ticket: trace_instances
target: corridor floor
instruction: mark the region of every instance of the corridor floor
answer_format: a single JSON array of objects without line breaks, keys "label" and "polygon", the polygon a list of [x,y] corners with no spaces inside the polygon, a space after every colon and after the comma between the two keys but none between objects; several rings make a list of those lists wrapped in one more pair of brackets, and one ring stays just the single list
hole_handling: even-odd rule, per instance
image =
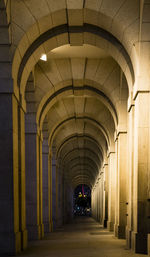
[{"label": "corridor floor", "polygon": [[113,234],[104,229],[96,222],[92,218],[88,217],[79,217],[74,219],[73,223],[65,226],[61,229],[48,235],[42,240],[33,242],[29,244],[28,249],[19,256],[21,257],[25,256],[30,257],[114,257],[122,257],[126,256],[131,257],[129,256],[141,257],[146,255],[135,254],[129,250],[125,250],[125,240],[119,240],[114,237]]}]

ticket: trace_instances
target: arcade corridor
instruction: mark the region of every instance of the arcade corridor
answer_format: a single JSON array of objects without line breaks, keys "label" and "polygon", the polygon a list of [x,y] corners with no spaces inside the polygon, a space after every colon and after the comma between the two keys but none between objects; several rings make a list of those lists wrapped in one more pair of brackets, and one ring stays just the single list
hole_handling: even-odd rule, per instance
[{"label": "arcade corridor", "polygon": [[26,251],[22,254],[17,257],[79,257],[136,257],[144,257],[145,255],[140,254],[135,254],[130,250],[125,250],[125,240],[119,240],[114,237],[113,233],[103,228],[99,223],[95,222],[92,218],[83,217],[79,217],[74,219],[73,223],[65,225],[64,228],[61,229],[46,236],[43,240],[39,241],[35,241],[31,243]]},{"label": "arcade corridor", "polygon": [[[53,253],[59,251],[64,252],[64,256],[96,256],[119,256],[139,254],[146,254],[150,256],[150,0],[0,0],[0,256],[21,255],[40,256],[40,251],[47,256],[54,257]],[[92,217],[76,224],[66,225],[72,222],[73,215],[92,214]],[[80,185],[80,192],[75,191]],[[58,230],[64,226],[65,230]],[[125,244],[128,250],[124,251]],[[73,195],[77,195],[76,201]]]}]

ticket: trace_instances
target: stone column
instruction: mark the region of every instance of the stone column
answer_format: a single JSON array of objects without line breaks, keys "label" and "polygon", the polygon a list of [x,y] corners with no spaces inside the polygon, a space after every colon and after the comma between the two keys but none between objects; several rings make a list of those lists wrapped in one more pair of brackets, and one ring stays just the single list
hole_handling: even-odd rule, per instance
[{"label": "stone column", "polygon": [[96,187],[96,220],[99,221],[99,184],[97,180]]},{"label": "stone column", "polygon": [[26,142],[26,212],[27,222],[28,236],[29,240],[31,240],[40,239],[43,235],[42,214],[42,209],[41,211],[42,205],[42,143],[39,132],[38,132],[37,128],[36,123],[31,123],[34,117],[31,117],[29,113],[26,116],[26,132],[25,136]]},{"label": "stone column", "polygon": [[101,176],[98,183],[98,220],[101,224],[101,217],[102,209],[101,202],[102,204],[101,193],[101,188],[102,190],[101,185]]},{"label": "stone column", "polygon": [[49,149],[48,162],[48,194],[49,198],[48,196],[49,204],[49,229],[52,233],[53,229],[53,225],[52,212],[52,155],[50,151],[50,147]]},{"label": "stone column", "polygon": [[21,246],[22,250],[26,249],[27,245],[27,239],[26,220],[26,200],[25,195],[26,197],[25,184],[26,184],[25,179],[25,114],[23,109],[19,106],[18,107],[18,118],[19,116],[18,123],[18,144],[19,150],[18,148],[19,156],[19,193],[20,211],[20,222],[21,240]]},{"label": "stone column", "polygon": [[63,204],[62,201],[63,199],[62,194],[63,196],[62,187],[63,182],[62,177],[62,172],[60,164],[60,160],[59,159],[58,172],[58,176],[57,181],[58,185],[57,190],[58,203],[57,208],[57,226],[60,227],[62,226],[63,222],[63,215],[62,208]]},{"label": "stone column", "polygon": [[94,196],[95,192],[94,191],[94,187],[92,190],[92,216],[94,219],[95,213],[95,209]]},{"label": "stone column", "polygon": [[42,160],[42,149],[43,137],[41,131],[38,130],[37,139],[37,161],[39,158],[39,161],[37,167],[38,167],[37,171],[39,174],[39,191],[38,195],[39,199],[39,219],[40,233],[40,237],[43,238],[44,236],[44,232],[43,215],[43,172],[42,167],[43,169],[42,165],[43,161]]},{"label": "stone column", "polygon": [[95,220],[96,218],[96,188],[94,188],[93,191],[93,216]]},{"label": "stone column", "polygon": [[42,150],[43,168],[42,166],[43,174],[43,216],[44,232],[47,233],[51,231],[50,229],[50,225],[49,208],[49,197],[50,199],[49,186],[50,186],[49,183],[50,176],[49,175],[49,150],[48,141],[46,137],[43,141]]},{"label": "stone column", "polygon": [[103,226],[106,227],[107,227],[108,215],[108,164],[104,164],[103,168],[104,174],[104,183],[103,181],[104,185],[103,200]]},{"label": "stone column", "polygon": [[103,186],[104,182],[104,174],[102,171],[100,174],[100,181],[99,179],[100,183],[99,188],[99,193],[100,201],[99,199],[100,205],[100,219],[99,217],[100,224],[103,224],[103,219],[104,221],[103,215],[104,211],[103,210],[104,202],[103,204],[104,190]]},{"label": "stone column", "polygon": [[149,119],[150,111],[150,92],[148,91],[142,92],[144,91],[137,91],[134,98],[135,102],[135,112],[134,135],[134,159],[133,182],[133,227],[131,245],[132,243],[132,249],[137,253],[147,253],[147,233],[149,233],[149,224],[150,220],[148,211],[150,202],[149,201],[150,197],[149,186],[150,152],[150,117]]},{"label": "stone column", "polygon": [[116,187],[115,182],[115,168],[116,170],[115,163],[115,152],[110,152],[108,155],[108,178],[109,184],[108,201],[108,219],[107,226],[110,232],[114,230],[115,216],[115,191]]},{"label": "stone column", "polygon": [[126,245],[127,249],[130,249],[131,247],[131,233],[133,229],[133,178],[134,160],[134,108],[135,110],[133,101],[132,103],[129,103],[128,108],[128,168],[127,191],[127,217],[126,236]]},{"label": "stone column", "polygon": [[64,183],[64,206],[63,210],[64,214],[64,223],[68,223],[72,221],[73,215],[73,189],[72,189],[70,184],[69,181],[65,180]]},{"label": "stone column", "polygon": [[25,172],[24,157],[25,159],[24,150],[24,112],[19,103],[16,97],[10,93],[1,93],[0,96],[0,150],[1,153],[0,158],[0,172],[1,176],[0,185],[0,247],[0,254],[4,254],[13,255],[26,248],[27,244],[26,218],[25,211]]},{"label": "stone column", "polygon": [[51,172],[52,186],[52,218],[53,228],[55,231],[56,227],[56,218],[57,214],[56,201],[57,197],[56,199],[56,189],[57,191],[56,186],[57,188],[56,184],[57,185],[56,179],[57,181],[57,174],[56,176],[57,171],[56,164],[55,153],[53,149],[52,158],[52,164],[51,162],[52,168]]},{"label": "stone column", "polygon": [[96,211],[96,219],[98,222],[98,210],[99,206],[98,195],[98,181],[96,184],[96,207],[95,205]]},{"label": "stone column", "polygon": [[122,131],[117,133],[119,134],[117,135],[118,139],[118,143],[117,162],[117,174],[116,179],[117,177],[116,186],[117,190],[116,199],[116,207],[117,205],[116,211],[115,230],[115,236],[117,236],[119,238],[125,238],[125,233],[127,218],[126,214],[127,214],[126,206],[127,198],[126,193],[127,173],[127,133],[126,131],[124,132]]}]

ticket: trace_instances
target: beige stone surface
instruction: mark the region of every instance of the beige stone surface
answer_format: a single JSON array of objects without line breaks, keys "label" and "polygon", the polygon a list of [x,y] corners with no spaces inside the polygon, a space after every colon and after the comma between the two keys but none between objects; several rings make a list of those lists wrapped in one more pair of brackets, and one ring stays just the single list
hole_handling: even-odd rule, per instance
[{"label": "beige stone surface", "polygon": [[[114,231],[114,235],[120,238],[126,236],[126,245],[128,249],[132,248],[135,252],[146,253],[149,248],[149,235],[150,163],[150,78],[149,74],[150,60],[150,53],[149,32],[150,20],[149,15],[150,5],[149,1],[129,0],[91,0],[27,0],[0,0],[0,133],[1,151],[0,164],[0,198],[2,217],[0,225],[0,250],[12,254],[27,246],[27,225],[29,240],[35,238],[42,238],[45,232],[55,230],[59,225],[72,219],[73,197],[73,189],[80,184],[88,184],[92,191],[92,215],[101,224],[108,225],[108,230]],[[104,242],[100,235],[86,234],[89,249],[88,253],[80,251],[80,256],[86,254],[93,257],[98,255],[109,256],[108,249],[103,247]],[[75,233],[85,246],[81,238],[82,233],[80,229],[85,229],[90,226],[98,226],[90,219],[84,226],[75,224],[81,233]],[[67,237],[68,242],[74,242],[74,236],[68,239],[68,235],[75,235],[68,225],[68,232],[63,232],[62,236]],[[113,256],[134,256],[133,252],[114,251]],[[74,248],[79,242],[69,249],[76,257],[78,253]],[[110,246],[114,250],[113,242],[123,242],[116,241],[111,237]],[[96,245],[98,252],[94,253],[97,235],[100,240]],[[45,62],[39,58],[44,54],[48,57]],[[47,236],[48,242],[58,233]],[[106,232],[101,228],[104,238]],[[52,245],[51,250],[57,247]],[[100,246],[103,252],[99,252]],[[27,136],[25,141],[25,132]]]}]

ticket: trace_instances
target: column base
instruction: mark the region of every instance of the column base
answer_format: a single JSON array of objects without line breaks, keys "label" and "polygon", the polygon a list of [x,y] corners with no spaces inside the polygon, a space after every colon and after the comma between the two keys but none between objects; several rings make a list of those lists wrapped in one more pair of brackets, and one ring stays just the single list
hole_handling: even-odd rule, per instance
[{"label": "column base", "polygon": [[44,234],[46,234],[52,231],[50,229],[50,225],[47,221],[47,224],[45,221],[44,226]]},{"label": "column base", "polygon": [[34,240],[38,240],[41,239],[41,225],[33,225],[31,226],[27,226],[28,234],[28,240],[30,241]]},{"label": "column base", "polygon": [[63,223],[61,218],[59,219],[57,219],[56,225],[57,223],[57,228],[58,228],[62,227]]},{"label": "column base", "polygon": [[114,223],[110,221],[107,221],[107,227],[109,231],[114,231]]},{"label": "column base", "polygon": [[15,232],[15,238],[14,236],[15,244],[15,249],[14,250],[16,254],[20,252],[21,252],[21,232],[17,232],[16,234]]},{"label": "column base", "polygon": [[147,234],[137,233],[133,231],[132,232],[132,237],[131,241],[132,249],[135,253],[147,254]]},{"label": "column base", "polygon": [[107,220],[105,218],[105,221],[104,219],[102,223],[104,228],[107,228]]},{"label": "column base", "polygon": [[126,249],[131,249],[131,235],[132,231],[127,227],[126,228]]},{"label": "column base", "polygon": [[118,237],[118,239],[125,239],[125,227],[124,226],[120,226],[116,224],[114,226],[114,233],[115,237]]},{"label": "column base", "polygon": [[50,233],[51,232],[53,232],[53,222],[52,220],[49,224]]},{"label": "column base", "polygon": [[8,256],[15,255],[21,252],[21,232],[11,233],[3,232],[2,234],[1,232],[0,239],[0,256]]},{"label": "column base", "polygon": [[118,225],[116,224],[114,224],[114,236],[117,237],[118,237]]},{"label": "column base", "polygon": [[56,220],[54,218],[52,222],[53,226],[53,231],[56,230]]},{"label": "column base", "polygon": [[22,246],[22,250],[25,250],[27,248],[28,238],[28,232],[29,231],[25,230],[21,232]]},{"label": "column base", "polygon": [[148,234],[147,237],[147,246],[148,256],[150,256],[150,234]]},{"label": "column base", "polygon": [[40,224],[39,227],[40,225],[40,238],[41,240],[44,236],[44,224]]}]

